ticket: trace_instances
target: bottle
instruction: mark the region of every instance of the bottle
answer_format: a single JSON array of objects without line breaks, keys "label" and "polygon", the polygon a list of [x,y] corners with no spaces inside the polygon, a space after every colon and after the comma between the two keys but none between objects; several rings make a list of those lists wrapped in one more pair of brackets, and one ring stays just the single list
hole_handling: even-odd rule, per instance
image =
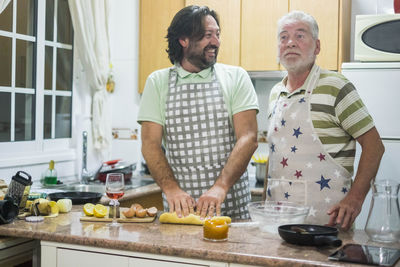
[{"label": "bottle", "polygon": [[47,184],[57,184],[57,173],[55,169],[54,168],[54,164],[55,164],[53,160],[51,160],[49,164],[49,168],[46,171],[44,175],[44,183]]}]

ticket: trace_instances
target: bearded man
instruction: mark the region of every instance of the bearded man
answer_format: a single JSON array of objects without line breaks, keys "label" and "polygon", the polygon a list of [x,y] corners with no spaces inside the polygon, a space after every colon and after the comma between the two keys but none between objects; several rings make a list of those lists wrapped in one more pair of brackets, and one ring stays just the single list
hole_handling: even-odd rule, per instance
[{"label": "bearded man", "polygon": [[[168,54],[172,67],[153,72],[147,79],[140,105],[138,119],[141,126],[142,153],[152,176],[163,191],[164,209],[185,216],[194,211],[203,218],[207,216],[220,215],[230,216],[234,219],[249,219],[247,205],[250,200],[249,180],[246,170],[250,159],[257,147],[257,127],[256,114],[258,110],[258,101],[251,81],[247,73],[242,68],[216,63],[220,41],[220,31],[217,13],[205,6],[188,6],[179,11],[173,19],[168,29]],[[162,150],[162,142],[166,148],[166,156]]]},{"label": "bearded man", "polygon": [[[266,190],[267,200],[296,202],[311,207],[306,222],[317,224],[337,225],[345,230],[349,229],[360,212],[364,200],[370,187],[371,180],[375,178],[384,151],[384,147],[372,119],[353,85],[343,75],[322,69],[315,64],[316,57],[320,51],[320,41],[318,37],[318,25],[313,17],[301,11],[294,11],[281,18],[278,22],[278,47],[279,61],[287,70],[288,74],[283,80],[272,88],[269,101],[269,122],[268,141],[270,149],[269,154],[269,171]],[[354,165],[356,142],[361,145],[362,151],[356,175],[353,183],[352,178]]]}]

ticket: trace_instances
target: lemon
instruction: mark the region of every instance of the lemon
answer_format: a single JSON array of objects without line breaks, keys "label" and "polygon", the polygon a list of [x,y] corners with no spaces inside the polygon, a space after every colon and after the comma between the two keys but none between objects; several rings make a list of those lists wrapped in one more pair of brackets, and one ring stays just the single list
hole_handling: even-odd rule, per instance
[{"label": "lemon", "polygon": [[108,211],[106,207],[104,205],[100,204],[96,204],[94,207],[93,211],[94,211],[93,213],[95,217],[100,218],[104,217],[106,216]]},{"label": "lemon", "polygon": [[57,201],[57,205],[59,209],[59,211],[65,213],[69,212],[72,208],[72,203],[71,199],[60,199]]},{"label": "lemon", "polygon": [[84,213],[88,216],[93,216],[94,214],[94,209],[95,205],[91,203],[86,203],[83,207],[83,209]]},{"label": "lemon", "polygon": [[53,214],[58,214],[59,212],[59,207],[58,207],[56,202],[54,201],[50,201],[48,205],[50,206],[50,213]]},{"label": "lemon", "polygon": [[33,203],[33,201],[31,200],[27,200],[26,203],[25,209],[28,210],[30,210]]},{"label": "lemon", "polygon": [[49,204],[50,201],[46,199],[40,198],[35,200],[34,201],[32,207],[33,208],[37,208],[37,210],[40,214],[41,215],[49,215],[51,211]]}]

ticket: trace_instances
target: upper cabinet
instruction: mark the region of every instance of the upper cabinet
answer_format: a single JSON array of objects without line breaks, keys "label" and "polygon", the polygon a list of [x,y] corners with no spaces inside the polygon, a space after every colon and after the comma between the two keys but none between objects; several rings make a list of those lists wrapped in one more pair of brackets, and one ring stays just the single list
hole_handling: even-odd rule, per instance
[{"label": "upper cabinet", "polygon": [[221,44],[218,55],[217,62],[232,65],[240,65],[240,42],[241,4],[241,0],[186,0],[186,6],[193,5],[203,6],[207,6],[217,12],[219,18],[220,34],[220,38]]},{"label": "upper cabinet", "polygon": [[142,92],[148,75],[155,70],[171,66],[166,52],[167,46],[166,36],[168,27],[174,15],[182,8],[189,5],[205,5],[217,11],[220,20],[221,36],[221,44],[217,61],[221,63],[241,66],[248,71],[282,70],[284,68],[277,62],[277,22],[280,17],[292,10],[302,10],[314,16],[319,26],[319,37],[321,41],[321,50],[316,62],[323,68],[331,70],[340,70],[341,63],[350,59],[350,33],[351,11],[351,0],[219,0],[140,0],[140,31],[139,54],[139,92]]},{"label": "upper cabinet", "polygon": [[302,10],[312,15],[317,21],[319,28],[319,37],[321,44],[321,49],[320,53],[317,57],[317,64],[323,68],[331,70],[340,70],[342,61],[350,61],[350,46],[351,0],[322,0],[318,1],[310,0],[290,0],[290,11],[295,10]]},{"label": "upper cabinet", "polygon": [[351,11],[351,0],[322,0],[318,1],[312,0],[254,0],[246,1],[242,0],[241,45],[241,66],[249,71],[256,71],[275,70],[284,69],[279,64],[277,60],[277,22],[280,17],[292,10],[301,10],[310,14],[316,19],[319,26],[319,38],[321,42],[321,51],[317,58],[317,64],[323,68],[331,70],[339,70],[342,62],[350,60],[350,33]]},{"label": "upper cabinet", "polygon": [[279,70],[279,64],[277,60],[277,22],[279,18],[288,12],[289,6],[288,1],[280,0],[243,0],[242,5],[241,42],[241,66],[248,71]]},{"label": "upper cabinet", "polygon": [[140,0],[139,41],[139,93],[143,93],[144,86],[147,78],[153,71],[171,66],[166,50],[168,46],[165,36],[167,35],[167,30],[174,16],[179,10],[183,8],[185,4],[185,0]]}]

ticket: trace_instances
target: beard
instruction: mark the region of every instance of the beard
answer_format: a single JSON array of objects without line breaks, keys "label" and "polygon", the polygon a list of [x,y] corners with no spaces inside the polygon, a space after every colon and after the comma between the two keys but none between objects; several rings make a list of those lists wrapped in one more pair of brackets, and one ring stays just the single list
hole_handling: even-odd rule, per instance
[{"label": "beard", "polygon": [[[203,50],[196,49],[196,46],[193,46],[189,45],[187,57],[187,60],[193,65],[202,70],[212,66],[216,63],[219,48],[215,46],[211,45],[206,46]],[[215,55],[213,56],[208,56],[207,57],[206,52],[211,49],[215,49]]]},{"label": "beard", "polygon": [[279,63],[281,63],[285,68],[288,72],[299,73],[306,71],[312,68],[313,65],[315,61],[316,57],[313,53],[314,50],[310,50],[308,54],[305,59],[299,58],[301,57],[294,59],[285,59],[282,55],[279,59]]}]

